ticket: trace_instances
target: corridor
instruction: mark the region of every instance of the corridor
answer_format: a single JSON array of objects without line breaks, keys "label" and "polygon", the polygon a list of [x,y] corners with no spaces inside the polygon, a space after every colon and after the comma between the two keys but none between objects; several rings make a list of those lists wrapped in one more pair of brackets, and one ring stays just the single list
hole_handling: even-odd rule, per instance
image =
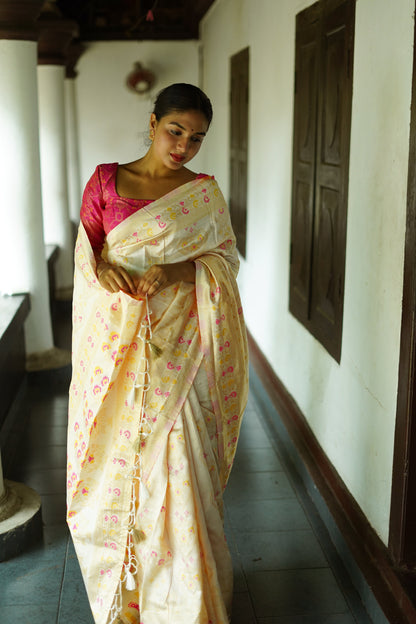
[{"label": "corridor", "polygon": [[[32,486],[43,497],[44,542],[0,565],[0,623],[82,624],[91,620],[83,584],[65,522],[66,433],[69,368],[25,376],[25,365],[36,371],[62,347],[69,348],[70,328],[68,309],[57,340],[49,311],[56,301],[69,301],[73,285],[73,246],[83,190],[99,163],[136,163],[148,153],[151,115],[158,93],[170,84],[201,85],[215,110],[210,129],[190,170],[213,175],[230,209],[240,251],[239,291],[252,351],[251,392],[235,464],[226,494],[226,530],[235,565],[234,624],[291,624],[416,624],[416,358],[416,263],[416,71],[415,0],[213,0],[73,1],[0,0],[0,72],[3,77],[0,102],[1,170],[4,214],[0,231],[0,295],[23,298],[11,331],[5,322],[0,373],[0,463],[5,477]],[[8,419],[8,411],[23,378],[26,385],[16,418]],[[176,232],[175,214],[187,214],[178,205],[168,218]],[[0,478],[0,503],[6,491]]]},{"label": "corridor", "polygon": [[[371,624],[345,571],[331,544],[324,526],[312,504],[280,457],[274,439],[266,430],[260,408],[252,390],[246,412],[235,464],[226,494],[226,531],[234,562],[235,576],[233,624]],[[0,565],[0,623],[8,624],[93,624],[83,583],[72,543],[65,522],[65,486],[67,395],[70,373],[70,367],[54,371],[31,374],[18,419],[23,432],[13,460],[4,469],[6,478],[23,482],[32,487],[41,495],[44,530],[44,542]],[[68,349],[70,340],[69,310],[59,317],[56,327],[59,345]]]}]

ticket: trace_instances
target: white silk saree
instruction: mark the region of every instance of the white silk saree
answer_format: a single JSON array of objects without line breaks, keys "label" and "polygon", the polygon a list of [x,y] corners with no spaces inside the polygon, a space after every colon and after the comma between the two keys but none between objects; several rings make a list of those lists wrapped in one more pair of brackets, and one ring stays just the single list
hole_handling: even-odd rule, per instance
[{"label": "white silk saree", "polygon": [[223,196],[213,178],[201,178],[184,185],[128,217],[107,235],[105,254],[108,262],[125,267],[136,278],[153,265],[190,260],[196,264],[196,284],[178,283],[143,301],[121,292],[111,294],[101,287],[96,277],[94,255],[85,231],[81,224],[76,246],[73,321],[73,376],[70,388],[68,458],[67,517],[96,624],[124,623],[145,624],[228,624],[232,591],[232,566],[223,531],[222,494],[232,465],[248,389],[248,361],[245,328],[235,277],[239,266],[235,241]]}]

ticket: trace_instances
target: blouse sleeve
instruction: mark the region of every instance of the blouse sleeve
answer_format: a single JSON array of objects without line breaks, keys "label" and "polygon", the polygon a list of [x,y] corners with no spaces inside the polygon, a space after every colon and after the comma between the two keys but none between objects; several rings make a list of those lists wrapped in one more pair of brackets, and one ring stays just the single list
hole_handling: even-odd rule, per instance
[{"label": "blouse sleeve", "polygon": [[100,168],[98,165],[87,184],[84,191],[80,213],[80,218],[88,236],[90,242],[95,254],[100,254],[104,245],[105,237],[105,233],[103,223],[103,210],[105,206],[103,196],[100,175]]}]

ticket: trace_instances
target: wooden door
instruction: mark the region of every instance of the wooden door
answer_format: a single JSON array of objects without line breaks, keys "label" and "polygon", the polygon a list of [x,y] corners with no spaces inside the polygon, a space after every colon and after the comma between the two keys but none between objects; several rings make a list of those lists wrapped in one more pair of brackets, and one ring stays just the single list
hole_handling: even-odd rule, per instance
[{"label": "wooden door", "polygon": [[247,48],[231,57],[231,80],[230,103],[230,196],[229,203],[231,218],[237,241],[237,247],[242,256],[246,257],[247,211],[247,164],[248,160],[249,88],[249,49]]},{"label": "wooden door", "polygon": [[348,192],[349,150],[352,91],[352,63],[355,5],[354,0],[327,0],[311,6],[297,16],[296,34],[295,89],[292,205],[290,310],[326,348],[338,362],[341,354]]}]

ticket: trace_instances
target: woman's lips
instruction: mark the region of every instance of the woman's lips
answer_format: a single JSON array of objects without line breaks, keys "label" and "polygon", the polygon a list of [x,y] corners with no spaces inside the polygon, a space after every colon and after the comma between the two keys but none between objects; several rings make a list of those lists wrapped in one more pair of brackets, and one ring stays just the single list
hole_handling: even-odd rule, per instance
[{"label": "woman's lips", "polygon": [[173,160],[178,163],[182,162],[185,158],[184,156],[172,153],[170,154]]}]

